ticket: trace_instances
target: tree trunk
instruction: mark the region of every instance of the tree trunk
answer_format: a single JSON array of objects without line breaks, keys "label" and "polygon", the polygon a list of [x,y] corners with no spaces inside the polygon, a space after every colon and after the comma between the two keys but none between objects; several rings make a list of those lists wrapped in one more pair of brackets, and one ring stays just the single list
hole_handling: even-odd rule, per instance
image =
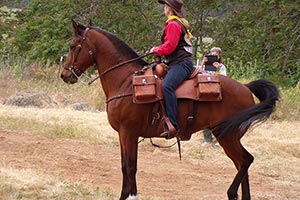
[{"label": "tree trunk", "polygon": [[199,44],[202,55],[203,55],[205,54],[204,49],[203,40],[203,36],[204,20],[204,15],[203,10],[200,15],[200,21],[199,32],[200,30],[199,37]]}]

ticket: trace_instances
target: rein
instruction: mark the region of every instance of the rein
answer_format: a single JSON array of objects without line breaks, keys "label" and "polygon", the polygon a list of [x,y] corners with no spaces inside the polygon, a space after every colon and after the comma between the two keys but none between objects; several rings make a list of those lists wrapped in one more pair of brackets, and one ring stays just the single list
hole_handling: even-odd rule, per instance
[{"label": "rein", "polygon": [[[147,53],[137,57],[120,63],[110,67],[100,74],[97,77],[93,78],[89,76],[85,73],[76,67],[74,64],[77,60],[78,56],[81,51],[83,42],[85,41],[87,37],[86,36],[88,32],[88,31],[92,30],[90,28],[86,28],[84,32],[79,45],[78,44],[79,49],[78,52],[74,58],[71,66],[64,66],[64,69],[69,70],[77,79],[81,84],[88,86],[92,84],[95,81],[106,74],[112,71],[129,63],[136,61],[145,57],[151,55],[151,53]],[[83,81],[76,73],[76,71],[80,71],[88,80],[87,82]],[[89,50],[89,55],[92,56],[92,57],[94,61],[96,60],[93,52],[90,48],[87,42],[87,46]],[[62,57],[61,60],[62,62]]]},{"label": "rein", "polygon": [[[152,139],[153,138],[150,138],[150,142],[152,146],[160,149],[168,149],[176,145],[176,144],[178,145],[179,157],[180,161],[182,159],[181,146],[181,139],[177,137],[177,139],[176,137],[177,141],[170,145],[166,146],[162,146],[154,143]],[[145,141],[146,138],[142,138],[142,139],[138,141],[138,145],[139,144],[144,141]]]},{"label": "rein", "polygon": [[[88,31],[92,29],[86,28],[84,32],[79,45],[78,46],[79,49],[77,54],[74,57],[71,66],[64,66],[63,68],[71,72],[73,76],[75,76],[80,83],[86,86],[88,86],[101,77],[116,69],[121,67],[125,65],[141,59],[147,56],[151,55],[151,53],[146,53],[142,55],[137,57],[117,64],[110,67],[98,75],[97,77],[93,78],[88,75],[83,71],[77,68],[74,64],[77,60],[79,54],[80,54],[84,41],[86,41]],[[118,99],[131,96],[134,94],[130,93],[127,93],[125,94],[120,94],[106,99],[106,104],[116,99]],[[93,59],[95,61],[96,61],[94,53],[90,48],[90,47],[87,42],[86,42],[89,54]],[[85,81],[76,74],[76,71],[79,71],[87,80]],[[63,55],[61,58],[61,63],[63,59]]]},{"label": "rein", "polygon": [[[77,66],[67,67],[63,67],[63,68],[68,70],[77,78],[80,83],[86,86],[92,85],[91,84],[102,76],[103,76],[111,71],[112,71],[122,66],[138,60],[143,58],[151,54],[152,53],[147,53],[138,57],[122,62],[111,67],[106,70],[97,76],[98,77],[93,78],[87,75],[86,73],[82,72],[82,76],[83,74],[88,80],[87,82],[83,81],[75,72],[76,70],[80,71],[81,70],[75,67]],[[65,58],[65,55],[62,55],[60,59],[60,63],[62,63],[63,59],[64,56]],[[60,72],[61,71],[58,71],[58,75]],[[90,52],[92,52],[91,49]]]},{"label": "rein", "polygon": [[110,68],[107,69],[96,77],[89,81],[88,84],[89,85],[93,83],[94,81],[98,79],[102,76],[103,76],[111,71],[112,71],[122,66],[132,62],[136,61],[145,57],[151,55],[151,53],[147,53],[145,54],[132,59],[125,61],[110,67]]}]

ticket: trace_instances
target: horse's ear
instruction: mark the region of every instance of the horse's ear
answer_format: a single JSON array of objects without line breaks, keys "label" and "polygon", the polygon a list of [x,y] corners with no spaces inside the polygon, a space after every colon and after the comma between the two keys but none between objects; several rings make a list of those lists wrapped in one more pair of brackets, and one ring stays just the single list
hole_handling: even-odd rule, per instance
[{"label": "horse's ear", "polygon": [[81,35],[86,29],[87,28],[83,25],[78,23],[73,20],[72,21],[73,30],[76,36],[77,35]]},{"label": "horse's ear", "polygon": [[82,25],[83,24],[79,24],[77,25],[79,34],[83,33],[84,31],[85,29],[86,31],[86,26]]},{"label": "horse's ear", "polygon": [[79,30],[78,25],[72,18],[72,22],[73,30],[75,34],[79,34]]},{"label": "horse's ear", "polygon": [[93,23],[91,19],[89,19],[89,21],[87,25],[87,27],[92,27],[93,25]]}]

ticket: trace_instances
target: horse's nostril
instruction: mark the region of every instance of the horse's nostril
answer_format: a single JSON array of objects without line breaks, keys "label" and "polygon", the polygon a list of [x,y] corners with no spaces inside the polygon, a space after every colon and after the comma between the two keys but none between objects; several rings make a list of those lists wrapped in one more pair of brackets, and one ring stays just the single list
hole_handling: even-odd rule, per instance
[{"label": "horse's nostril", "polygon": [[62,80],[64,77],[64,75],[62,74],[60,76]]}]

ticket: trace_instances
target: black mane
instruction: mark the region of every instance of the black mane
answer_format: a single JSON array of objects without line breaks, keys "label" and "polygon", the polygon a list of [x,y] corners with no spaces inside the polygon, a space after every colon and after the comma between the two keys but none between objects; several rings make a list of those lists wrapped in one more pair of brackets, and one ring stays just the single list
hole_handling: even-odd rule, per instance
[{"label": "black mane", "polygon": [[[105,30],[99,28],[91,27],[90,28],[99,32],[103,34],[113,43],[116,48],[123,52],[126,52],[126,54],[133,58],[135,58],[139,56],[134,50],[130,47],[122,40],[115,35]],[[138,60],[138,61],[142,66],[149,65],[149,63],[148,63],[142,59]]]}]

